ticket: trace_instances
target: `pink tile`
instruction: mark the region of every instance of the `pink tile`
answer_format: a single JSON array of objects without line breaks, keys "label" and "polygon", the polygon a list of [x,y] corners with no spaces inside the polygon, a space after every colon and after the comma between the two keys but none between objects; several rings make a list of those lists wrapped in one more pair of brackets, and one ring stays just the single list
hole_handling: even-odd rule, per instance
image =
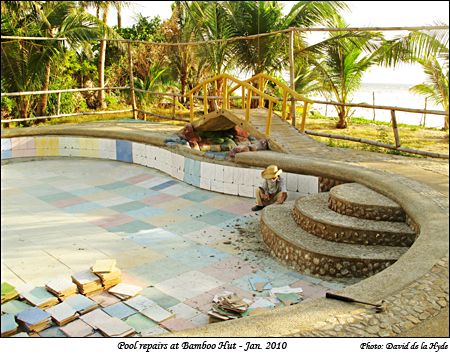
[{"label": "pink tile", "polygon": [[59,208],[63,208],[74,205],[86,202],[88,201],[82,198],[76,197],[74,198],[66,199],[57,201],[52,203],[55,206]]},{"label": "pink tile", "polygon": [[239,215],[247,214],[251,212],[252,203],[248,202],[246,203],[235,203],[231,205],[225,206],[222,208],[220,209],[234,214],[241,214]]},{"label": "pink tile", "polygon": [[223,281],[230,281],[230,282],[253,272],[254,269],[249,264],[237,257],[230,257],[230,258],[216,262],[199,270],[200,271]]},{"label": "pink tile", "polygon": [[142,182],[150,179],[154,177],[153,176],[146,174],[143,174],[135,176],[129,178],[123,181],[132,184],[134,184]]},{"label": "pink tile", "polygon": [[167,195],[167,194],[162,193],[157,195],[149,197],[141,201],[142,202],[146,204],[154,204],[163,203],[172,200],[176,199],[177,197],[171,195]]},{"label": "pink tile", "polygon": [[135,219],[127,215],[123,214],[117,214],[115,215],[109,216],[103,219],[97,220],[92,221],[92,223],[106,229],[111,227],[128,223],[134,221]]},{"label": "pink tile", "polygon": [[171,331],[181,331],[187,329],[194,328],[197,326],[196,325],[189,321],[181,318],[173,318],[175,319],[171,319],[161,322],[160,324],[164,327]]}]

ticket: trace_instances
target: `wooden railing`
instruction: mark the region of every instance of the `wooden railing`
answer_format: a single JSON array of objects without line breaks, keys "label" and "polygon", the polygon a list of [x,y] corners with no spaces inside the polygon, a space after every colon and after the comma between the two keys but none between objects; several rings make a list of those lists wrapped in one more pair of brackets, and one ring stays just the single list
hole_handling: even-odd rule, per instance
[{"label": "wooden railing", "polygon": [[[203,99],[204,112],[205,116],[209,111],[208,100],[214,98],[220,98],[220,97],[208,95],[208,84],[214,84],[214,89],[219,89],[221,84],[222,100],[222,109],[230,109],[230,94],[240,88],[242,91],[242,109],[245,109],[245,119],[248,123],[250,119],[250,114],[251,102],[254,93],[259,96],[259,104],[261,108],[264,100],[268,100],[268,114],[266,122],[266,135],[269,136],[273,111],[273,105],[278,102],[278,99],[253,86],[247,81],[241,81],[228,74],[220,74],[200,83],[187,93],[190,101],[190,118],[192,122],[194,118],[194,94],[202,91],[203,96],[199,98]],[[228,80],[235,84],[231,89],[228,85]]]}]

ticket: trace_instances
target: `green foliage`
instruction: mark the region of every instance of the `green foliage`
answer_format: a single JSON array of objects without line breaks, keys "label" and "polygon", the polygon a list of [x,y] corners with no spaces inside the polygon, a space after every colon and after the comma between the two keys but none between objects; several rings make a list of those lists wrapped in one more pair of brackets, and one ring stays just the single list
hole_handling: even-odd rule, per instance
[{"label": "green foliage", "polygon": [[115,28],[119,35],[126,39],[157,42],[162,42],[164,39],[162,34],[160,31],[161,24],[161,20],[159,16],[153,18],[145,17],[140,14],[138,14],[136,23],[132,27],[119,29]]}]

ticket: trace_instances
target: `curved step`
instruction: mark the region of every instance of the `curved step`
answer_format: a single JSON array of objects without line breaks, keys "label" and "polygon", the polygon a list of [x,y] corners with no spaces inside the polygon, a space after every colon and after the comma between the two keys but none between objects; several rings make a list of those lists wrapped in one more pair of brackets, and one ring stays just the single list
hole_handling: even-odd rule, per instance
[{"label": "curved step", "polygon": [[296,200],[293,211],[293,216],[298,225],[306,231],[323,239],[338,242],[368,245],[397,246],[410,247],[414,242],[416,234],[406,223],[382,221],[376,221],[357,218],[340,214],[329,209],[327,204],[328,200],[328,193],[321,193],[300,198]]},{"label": "curved step", "polygon": [[293,207],[293,204],[271,205],[263,210],[261,217],[261,236],[270,249],[272,255],[293,266],[299,271],[308,274],[340,278],[361,278],[373,275],[389,266],[408,250],[404,247],[380,246],[370,246],[331,242],[317,237],[301,229],[294,220],[291,214]]},{"label": "curved step", "polygon": [[356,183],[348,183],[332,187],[329,193],[328,207],[332,210],[343,215],[351,216],[369,220],[386,221],[405,222],[406,214],[400,206],[392,200],[370,189],[363,185]]}]

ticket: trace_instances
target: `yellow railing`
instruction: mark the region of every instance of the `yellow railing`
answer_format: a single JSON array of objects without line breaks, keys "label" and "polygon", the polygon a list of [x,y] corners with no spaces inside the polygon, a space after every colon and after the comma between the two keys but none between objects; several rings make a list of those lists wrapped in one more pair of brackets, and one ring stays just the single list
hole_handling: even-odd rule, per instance
[{"label": "yellow railing", "polygon": [[[273,104],[278,102],[278,99],[265,93],[261,90],[253,86],[248,81],[241,81],[230,75],[226,74],[219,74],[200,83],[185,95],[189,97],[190,103],[190,120],[193,121],[194,117],[194,94],[203,91],[203,106],[205,116],[208,112],[208,100],[213,96],[208,96],[207,88],[209,83],[215,83],[215,88],[219,88],[219,82],[222,81],[222,109],[230,109],[230,95],[241,86],[242,92],[242,109],[245,109],[245,120],[248,122],[250,118],[250,113],[251,101],[253,94],[259,96],[259,106],[262,107],[264,99],[269,102],[268,115],[266,122],[266,136],[270,135],[270,128],[273,111]],[[228,80],[235,84],[231,89],[228,85]]]},{"label": "yellow railing", "polygon": [[[305,129],[305,124],[308,106],[309,104],[313,103],[313,101],[301,95],[277,79],[269,75],[262,73],[260,73],[246,80],[243,82],[252,83],[258,82],[258,89],[263,93],[265,87],[268,82],[272,82],[282,90],[282,112],[281,116],[283,120],[287,120],[287,104],[288,96],[292,97],[291,98],[303,101],[304,104],[300,131],[303,133]],[[259,106],[262,106],[263,98],[259,98]],[[231,92],[238,88],[237,86],[230,89]]]}]

